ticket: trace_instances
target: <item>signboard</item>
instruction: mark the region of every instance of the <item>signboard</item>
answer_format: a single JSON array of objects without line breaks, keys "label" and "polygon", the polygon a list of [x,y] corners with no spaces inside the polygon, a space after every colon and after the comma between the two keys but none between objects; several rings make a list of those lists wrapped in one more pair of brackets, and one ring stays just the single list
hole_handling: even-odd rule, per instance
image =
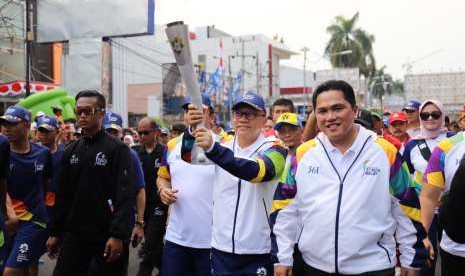
[{"label": "signboard", "polygon": [[86,38],[95,38],[121,36],[131,36],[154,33],[154,0],[88,0],[84,1],[80,0],[39,0],[37,4],[37,36],[38,42],[48,42],[63,41]]}]

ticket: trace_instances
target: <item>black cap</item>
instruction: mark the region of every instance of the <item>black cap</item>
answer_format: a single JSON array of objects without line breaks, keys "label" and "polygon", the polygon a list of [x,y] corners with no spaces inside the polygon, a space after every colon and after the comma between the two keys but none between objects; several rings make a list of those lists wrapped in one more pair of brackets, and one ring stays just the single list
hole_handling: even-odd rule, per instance
[{"label": "black cap", "polygon": [[368,111],[364,109],[359,109],[357,113],[357,115],[354,121],[359,124],[368,129],[373,129],[374,127],[374,122],[372,114]]}]

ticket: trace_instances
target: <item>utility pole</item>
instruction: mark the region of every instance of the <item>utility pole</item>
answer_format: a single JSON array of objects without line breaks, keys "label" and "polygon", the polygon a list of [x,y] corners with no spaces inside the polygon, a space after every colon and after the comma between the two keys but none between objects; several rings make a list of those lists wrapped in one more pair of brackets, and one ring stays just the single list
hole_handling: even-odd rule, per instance
[{"label": "utility pole", "polygon": [[307,53],[310,49],[308,47],[304,47],[300,50],[302,51],[304,55],[303,72],[303,96],[305,96],[306,101],[305,108],[306,106],[306,111],[309,111],[309,106],[310,98],[306,88],[306,69]]},{"label": "utility pole", "polygon": [[256,55],[256,86],[256,90],[257,94],[260,94],[260,83],[261,79],[260,72],[259,53],[257,50]]},{"label": "utility pole", "polygon": [[228,96],[229,102],[228,108],[229,114],[229,120],[232,121],[232,114],[233,96],[232,92],[233,86],[233,81],[231,65],[231,58],[235,58],[235,56],[233,55],[228,55],[228,60],[229,82]]},{"label": "utility pole", "polygon": [[[245,58],[248,57],[256,57],[252,55],[245,55],[245,42],[250,42],[255,41],[255,37],[253,36],[250,38],[246,39],[242,37],[237,38],[233,38],[233,43],[241,43],[241,54],[239,55],[237,52],[236,56],[240,56],[241,57],[241,69],[244,74],[245,70]],[[245,78],[243,76],[241,84],[241,91],[244,91],[245,82]]]},{"label": "utility pole", "polygon": [[26,55],[25,60],[26,58],[25,78],[26,88],[26,92],[25,96],[26,98],[31,95],[30,94],[30,73],[31,55],[31,51],[32,43],[34,35],[31,26],[31,15],[32,11],[31,7],[32,3],[32,0],[27,0],[25,1],[26,7],[26,42],[25,40]]}]

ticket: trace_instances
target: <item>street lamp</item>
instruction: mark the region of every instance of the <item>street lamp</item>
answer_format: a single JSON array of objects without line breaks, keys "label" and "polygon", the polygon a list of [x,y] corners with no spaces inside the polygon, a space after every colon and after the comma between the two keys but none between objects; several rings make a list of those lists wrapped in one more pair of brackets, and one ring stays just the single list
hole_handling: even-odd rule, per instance
[{"label": "street lamp", "polygon": [[306,102],[305,107],[306,111],[310,111],[308,109],[308,106],[310,101],[310,97],[309,93],[306,92],[306,69],[307,53],[310,49],[308,47],[304,47],[300,50],[302,51],[304,55],[303,72],[303,95],[306,95]]}]

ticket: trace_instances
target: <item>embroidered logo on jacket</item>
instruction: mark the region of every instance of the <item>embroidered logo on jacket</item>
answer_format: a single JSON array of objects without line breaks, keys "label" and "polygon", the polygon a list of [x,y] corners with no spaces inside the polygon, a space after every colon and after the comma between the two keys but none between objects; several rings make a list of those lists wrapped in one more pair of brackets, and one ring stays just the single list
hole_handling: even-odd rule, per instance
[{"label": "embroidered logo on jacket", "polygon": [[308,166],[307,173],[312,174],[319,174],[319,168],[321,167],[315,166]]},{"label": "embroidered logo on jacket", "polygon": [[368,162],[369,164],[370,160],[365,160],[363,163],[363,172],[362,176],[364,175],[368,175],[375,176],[379,174],[381,170],[380,169],[379,167],[369,166],[368,167]]},{"label": "embroidered logo on jacket", "polygon": [[104,153],[102,152],[98,152],[100,153],[97,153],[95,161],[95,165],[98,166],[106,166],[108,162]]},{"label": "embroidered logo on jacket", "polygon": [[79,162],[79,158],[75,155],[77,154],[73,154],[70,159],[70,164],[76,164]]}]

